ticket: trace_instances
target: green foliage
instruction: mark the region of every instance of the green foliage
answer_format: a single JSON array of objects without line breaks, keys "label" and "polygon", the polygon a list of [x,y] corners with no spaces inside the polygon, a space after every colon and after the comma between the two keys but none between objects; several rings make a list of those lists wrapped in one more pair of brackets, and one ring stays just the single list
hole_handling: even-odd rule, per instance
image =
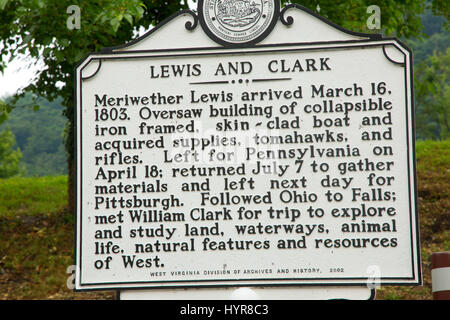
[{"label": "green foliage", "polygon": [[15,137],[13,133],[8,129],[0,133],[0,178],[7,178],[15,175],[19,173],[19,163],[22,156],[20,149],[14,149],[15,141]]},{"label": "green foliage", "polygon": [[444,139],[449,135],[444,122],[448,123],[449,101],[445,96],[448,89],[448,61],[444,58],[449,47],[450,41],[450,32],[444,28],[444,22],[447,20],[443,17],[434,16],[430,9],[422,18],[427,37],[423,39],[409,39],[405,40],[407,44],[412,50],[414,55],[416,112],[416,131],[418,139]]},{"label": "green foliage", "polygon": [[414,65],[417,66],[421,62],[425,60],[436,52],[445,52],[450,43],[450,31],[445,29],[444,26],[447,19],[441,16],[435,16],[430,8],[428,9],[425,14],[421,17],[426,37],[422,38],[417,38],[403,39],[412,50],[414,54]]},{"label": "green foliage", "polygon": [[415,75],[416,105],[416,126],[418,138],[423,139],[445,139],[450,138],[450,47],[443,53],[436,53],[423,62],[416,68]]},{"label": "green foliage", "polygon": [[137,0],[117,0],[107,2],[95,19],[94,22],[99,22],[100,24],[104,24],[108,21],[112,28],[115,34],[118,30],[124,18],[128,22],[130,26],[133,26],[133,20],[139,21],[143,17],[145,5],[141,1]]},{"label": "green foliage", "polygon": [[0,125],[5,121],[8,119],[8,114],[11,112],[12,108],[11,106],[4,102],[5,101],[0,100]]},{"label": "green foliage", "polygon": [[426,35],[431,36],[436,33],[439,33],[445,30],[445,25],[447,21],[448,20],[444,17],[439,15],[435,16],[432,11],[433,10],[428,9],[424,15],[422,17],[422,22],[424,26],[424,31]]},{"label": "green foliage", "polygon": [[436,52],[445,52],[449,45],[450,41],[450,32],[446,31],[442,31],[434,34],[426,39],[415,39],[406,41],[407,45],[410,47],[414,54],[414,63],[415,67],[428,58]]},{"label": "green foliage", "polygon": [[[404,1],[390,0],[317,0],[296,0],[288,2],[300,4],[316,12],[319,5],[320,9],[320,15],[349,30],[370,33],[375,32],[398,37],[417,37],[423,35],[423,27],[421,21],[420,14],[424,12],[426,7],[426,0],[408,0]],[[372,5],[376,5],[380,7],[381,13],[381,30],[371,30],[367,28],[367,21],[371,14],[367,12],[367,8]],[[441,2],[434,0],[433,2]]]},{"label": "green foliage", "polygon": [[[66,121],[62,113],[61,98],[52,102],[42,99],[37,99],[30,94],[26,94],[23,98],[18,100],[6,123],[0,126],[0,133],[5,126],[11,129],[16,137],[17,144],[22,152],[22,159],[20,165],[22,170],[21,174],[28,176],[39,176],[67,174],[67,165],[64,148],[63,137],[63,131]],[[34,106],[39,107],[36,112]],[[40,100],[37,105],[35,100]]]},{"label": "green foliage", "polygon": [[450,2],[447,0],[432,0],[434,1],[429,1],[427,2],[432,2],[431,8],[434,15],[438,16],[442,16],[445,18],[444,22],[444,26],[448,31],[449,27],[449,22],[450,6]]}]

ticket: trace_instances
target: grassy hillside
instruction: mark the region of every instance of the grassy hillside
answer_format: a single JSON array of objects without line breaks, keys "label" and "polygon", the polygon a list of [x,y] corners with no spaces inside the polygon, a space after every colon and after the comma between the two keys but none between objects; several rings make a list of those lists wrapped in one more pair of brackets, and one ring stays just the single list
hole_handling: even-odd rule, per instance
[{"label": "grassy hillside", "polygon": [[33,105],[33,96],[28,93],[25,97],[21,99],[16,103],[17,107],[9,114],[9,118],[4,123],[0,125],[0,132],[9,128],[16,138],[16,145],[21,151],[23,156],[20,164],[21,176],[35,176],[62,175],[67,174],[67,166],[66,155],[64,151],[63,134],[67,119],[62,114],[61,98],[51,102],[41,98],[37,102],[40,107],[36,112],[31,106],[25,107],[21,105]]},{"label": "grassy hillside", "polygon": [[430,257],[433,252],[450,251],[450,140],[440,142],[438,141],[422,141],[417,143],[416,153],[417,159],[418,185],[419,213],[423,278],[425,284],[421,287],[387,287],[383,288],[377,292],[378,299],[431,299],[431,280]]},{"label": "grassy hillside", "polygon": [[67,199],[67,176],[56,176],[55,177],[21,178],[0,179],[0,299],[110,299],[114,297],[114,292],[88,293],[75,293],[67,288],[66,283],[69,276],[66,272],[67,267],[74,264],[74,219],[72,213],[68,213],[66,209]]},{"label": "grassy hillside", "polygon": [[[115,292],[102,292],[74,293],[65,286],[68,278],[67,267],[73,264],[74,230],[73,214],[66,211],[67,178],[63,176],[56,177],[22,178],[0,179],[0,299],[114,299]],[[377,291],[377,299],[431,299],[430,256],[432,252],[443,251],[450,251],[450,141],[443,142],[421,142],[417,144],[419,206],[422,248],[424,287],[384,287]]]}]

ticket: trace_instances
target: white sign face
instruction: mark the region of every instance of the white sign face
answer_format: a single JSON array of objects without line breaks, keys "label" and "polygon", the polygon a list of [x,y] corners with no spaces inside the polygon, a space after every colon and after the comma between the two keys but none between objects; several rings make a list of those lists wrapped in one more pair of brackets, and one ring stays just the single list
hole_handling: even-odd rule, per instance
[{"label": "white sign face", "polygon": [[77,266],[76,289],[159,287],[271,285],[418,284],[421,280],[417,230],[411,64],[411,53],[396,40],[380,39],[263,45],[244,48],[203,47],[168,50],[117,50],[91,55],[77,67]]}]

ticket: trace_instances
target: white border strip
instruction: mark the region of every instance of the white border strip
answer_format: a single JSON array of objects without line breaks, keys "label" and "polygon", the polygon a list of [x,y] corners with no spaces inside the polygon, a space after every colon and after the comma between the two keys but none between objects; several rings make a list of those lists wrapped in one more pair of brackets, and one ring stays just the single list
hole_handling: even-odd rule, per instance
[{"label": "white border strip", "polygon": [[431,273],[432,279],[432,292],[446,291],[450,290],[450,267],[445,267],[443,268],[439,268],[433,269]]}]

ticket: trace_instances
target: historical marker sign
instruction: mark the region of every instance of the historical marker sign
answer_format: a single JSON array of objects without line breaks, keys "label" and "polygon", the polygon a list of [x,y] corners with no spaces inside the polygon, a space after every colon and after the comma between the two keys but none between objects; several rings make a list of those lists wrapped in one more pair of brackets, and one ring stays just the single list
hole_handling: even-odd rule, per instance
[{"label": "historical marker sign", "polygon": [[76,289],[159,287],[270,285],[366,285],[369,280],[384,284],[419,284],[421,280],[416,197],[411,51],[397,40],[346,31],[300,6],[292,5],[280,11],[278,1],[208,1],[199,1],[199,16],[190,11],[179,12],[144,36],[126,45],[89,55],[76,68],[77,125],[77,227],[76,262],[79,269],[76,279]]}]

